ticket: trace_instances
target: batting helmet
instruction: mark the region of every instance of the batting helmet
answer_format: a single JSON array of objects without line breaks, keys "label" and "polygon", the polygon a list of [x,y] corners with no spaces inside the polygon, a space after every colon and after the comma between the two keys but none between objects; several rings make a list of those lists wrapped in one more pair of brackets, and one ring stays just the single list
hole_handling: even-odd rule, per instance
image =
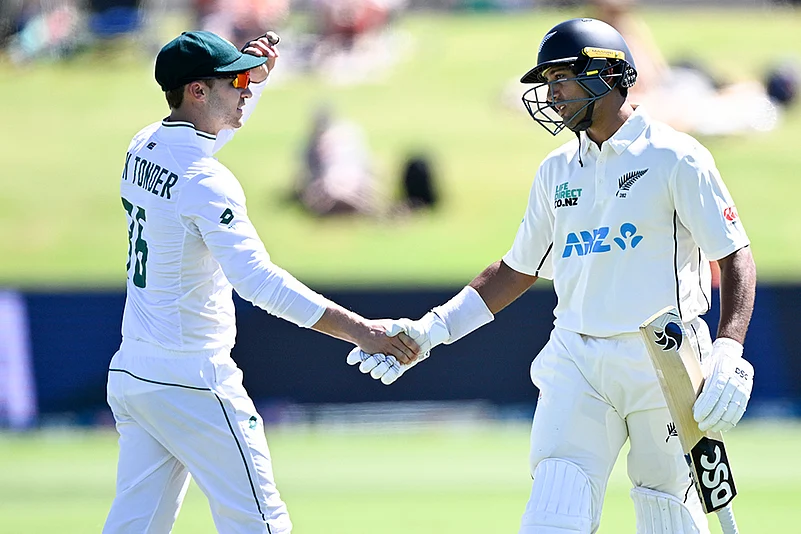
[{"label": "batting helmet", "polygon": [[[586,130],[590,126],[594,103],[616,87],[621,87],[625,96],[627,88],[634,85],[637,75],[636,69],[630,50],[620,33],[608,24],[598,20],[586,18],[577,18],[560,23],[547,33],[540,44],[536,65],[520,79],[523,84],[538,84],[523,95],[523,101],[532,118],[555,135],[566,126],[575,131]],[[568,66],[575,75],[573,79],[589,94],[586,98],[574,100],[587,103],[578,112],[568,119],[562,120],[555,112],[548,100],[548,82],[544,76],[547,69],[557,66]],[[573,119],[586,110],[584,118],[578,122]]]}]

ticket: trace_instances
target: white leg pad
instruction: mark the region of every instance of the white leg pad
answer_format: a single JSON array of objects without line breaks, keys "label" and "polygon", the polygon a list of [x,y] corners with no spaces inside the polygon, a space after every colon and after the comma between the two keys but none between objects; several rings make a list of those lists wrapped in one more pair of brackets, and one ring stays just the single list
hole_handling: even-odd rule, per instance
[{"label": "white leg pad", "polygon": [[521,521],[520,534],[590,534],[592,527],[592,501],[590,480],[577,464],[561,459],[547,458],[539,462],[535,469],[531,495]]},{"label": "white leg pad", "polygon": [[642,487],[636,487],[631,490],[631,497],[634,502],[636,517],[636,534],[701,534],[709,530],[701,530],[694,520],[689,508],[678,498],[672,495]]}]

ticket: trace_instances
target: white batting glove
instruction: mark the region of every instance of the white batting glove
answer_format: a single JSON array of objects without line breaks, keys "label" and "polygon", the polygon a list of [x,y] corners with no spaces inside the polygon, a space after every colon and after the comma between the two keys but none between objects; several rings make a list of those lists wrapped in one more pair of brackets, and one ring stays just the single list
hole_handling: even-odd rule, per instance
[{"label": "white batting glove", "polygon": [[439,316],[433,312],[429,312],[416,322],[408,319],[392,320],[386,334],[391,337],[403,332],[410,336],[420,347],[420,354],[411,364],[400,364],[392,355],[376,354],[369,354],[356,347],[348,354],[347,361],[350,365],[359,364],[359,369],[362,373],[369,374],[375,379],[380,379],[386,386],[392,383],[410,368],[429,357],[432,348],[447,341],[449,337],[448,328]]},{"label": "white batting glove", "polygon": [[693,413],[701,431],[728,431],[736,425],[744,413],[752,390],[754,370],[751,364],[742,357],[743,348],[741,344],[731,338],[719,338],[714,341],[711,355],[702,365],[705,378],[705,382],[702,392],[694,404]]},{"label": "white batting glove", "polygon": [[400,364],[394,356],[380,353],[374,354],[370,354],[363,351],[358,347],[354,347],[347,357],[348,364],[352,365],[359,364],[359,369],[362,373],[369,374],[375,379],[380,380],[386,385],[389,385],[408,369],[428,357],[430,353],[421,354],[416,360],[409,364]]}]

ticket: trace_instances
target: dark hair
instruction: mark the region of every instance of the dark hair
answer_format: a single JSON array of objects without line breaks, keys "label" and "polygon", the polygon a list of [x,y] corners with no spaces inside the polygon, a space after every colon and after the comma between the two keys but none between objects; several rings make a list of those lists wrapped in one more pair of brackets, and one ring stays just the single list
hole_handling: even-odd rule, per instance
[{"label": "dark hair", "polygon": [[[187,84],[186,84],[174,89],[165,92],[165,97],[170,108],[173,109],[177,109],[182,105],[183,101],[184,90]],[[210,89],[213,88],[217,78],[210,78],[202,80]]]},{"label": "dark hair", "polygon": [[185,85],[178,88],[170,90],[165,92],[165,97],[170,108],[171,109],[177,109],[182,105],[183,101],[183,96]]}]

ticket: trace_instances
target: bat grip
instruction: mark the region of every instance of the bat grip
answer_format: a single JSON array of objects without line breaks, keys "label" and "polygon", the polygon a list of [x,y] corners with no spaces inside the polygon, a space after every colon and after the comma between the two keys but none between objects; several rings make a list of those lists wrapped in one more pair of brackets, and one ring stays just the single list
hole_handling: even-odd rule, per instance
[{"label": "bat grip", "polygon": [[731,505],[730,503],[716,512],[720,523],[723,534],[739,534]]}]

